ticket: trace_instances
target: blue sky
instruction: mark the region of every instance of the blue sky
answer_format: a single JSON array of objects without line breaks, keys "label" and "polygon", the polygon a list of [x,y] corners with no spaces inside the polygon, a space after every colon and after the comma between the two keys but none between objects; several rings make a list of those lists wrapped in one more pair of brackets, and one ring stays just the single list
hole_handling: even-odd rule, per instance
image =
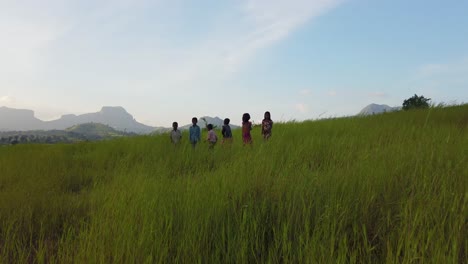
[{"label": "blue sky", "polygon": [[432,98],[436,102],[468,102],[468,1],[394,0],[242,0],[220,1],[142,0],[21,0],[0,0],[0,105],[35,110],[37,117],[47,120],[57,118],[62,114],[96,112],[103,106],[122,106],[139,121],[150,125],[169,126],[173,120],[185,125],[192,117],[205,115],[227,117],[239,124],[243,112],[250,112],[255,122],[260,121],[264,112],[269,110],[274,120],[301,120],[322,117],[353,115],[370,103],[401,105],[402,101],[416,93]]}]

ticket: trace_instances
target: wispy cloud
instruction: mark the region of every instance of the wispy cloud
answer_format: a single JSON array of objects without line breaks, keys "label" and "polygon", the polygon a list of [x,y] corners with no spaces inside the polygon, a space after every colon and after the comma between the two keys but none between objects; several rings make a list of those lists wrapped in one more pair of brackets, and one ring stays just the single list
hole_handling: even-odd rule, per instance
[{"label": "wispy cloud", "polygon": [[295,106],[295,110],[301,113],[306,113],[308,110],[308,105],[303,103],[297,103]]},{"label": "wispy cloud", "polygon": [[314,18],[319,16],[344,1],[338,0],[292,0],[288,1],[278,0],[246,0],[243,5],[244,15],[243,21],[247,22],[247,31],[236,37],[236,46],[232,47],[228,52],[226,61],[230,67],[235,67],[253,57],[257,51],[270,46],[277,42],[282,40],[292,33],[300,27]]},{"label": "wispy cloud", "polygon": [[305,96],[309,95],[311,94],[311,90],[309,89],[303,89],[299,91],[299,94]]},{"label": "wispy cloud", "polygon": [[329,96],[333,97],[337,95],[337,92],[335,90],[331,90],[328,92],[328,96]]},{"label": "wispy cloud", "polygon": [[0,96],[0,103],[5,104],[9,104],[14,102],[15,100],[16,99],[10,96]]},{"label": "wispy cloud", "polygon": [[442,77],[450,75],[453,77],[457,77],[457,79],[462,78],[465,80],[468,80],[468,57],[466,57],[458,60],[445,63],[430,63],[422,65],[417,69],[416,74],[419,78],[423,78]]},{"label": "wispy cloud", "polygon": [[417,74],[420,76],[430,76],[444,72],[448,70],[449,68],[450,67],[446,64],[442,64],[428,63],[430,64],[425,64],[419,67],[418,71],[417,69]]},{"label": "wispy cloud", "polygon": [[370,95],[368,96],[375,98],[384,98],[388,96],[389,95],[383,92],[372,92],[368,94]]},{"label": "wispy cloud", "polygon": [[164,58],[160,62],[166,64],[161,70],[162,74],[158,81],[174,87],[191,83],[193,87],[201,84],[209,90],[207,83],[211,83],[228,78],[240,70],[245,69],[258,53],[285,39],[300,27],[335,7],[344,1],[338,0],[293,0],[289,1],[277,0],[246,0],[238,2],[238,7],[223,11],[232,19],[217,18],[215,22],[216,27],[207,30],[208,34],[200,41],[196,41],[181,50],[177,46],[164,51],[168,54],[183,54],[183,56],[176,56]]},{"label": "wispy cloud", "polygon": [[427,63],[422,65],[416,69],[412,77],[407,84],[413,93],[421,94],[427,97],[433,98],[434,101],[444,101],[446,102],[456,100],[464,101],[468,99],[466,91],[468,87],[468,57],[463,57],[460,59],[443,62],[442,63],[438,62]]}]

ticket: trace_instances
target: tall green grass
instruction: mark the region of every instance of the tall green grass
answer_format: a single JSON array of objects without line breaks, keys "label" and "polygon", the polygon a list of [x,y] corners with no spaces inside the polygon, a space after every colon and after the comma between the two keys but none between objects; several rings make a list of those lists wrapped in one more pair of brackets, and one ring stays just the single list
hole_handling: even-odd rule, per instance
[{"label": "tall green grass", "polygon": [[186,140],[177,148],[170,144],[168,136],[146,136],[101,142],[64,145],[20,145],[0,148],[0,263],[318,263],[468,263],[468,235],[468,105],[393,113],[364,117],[354,117],[295,123],[276,124],[270,142],[263,142],[258,128],[253,130],[254,142],[252,146],[242,146],[239,131],[234,132],[235,140],[232,145],[218,145],[212,150],[202,143],[193,150]]}]

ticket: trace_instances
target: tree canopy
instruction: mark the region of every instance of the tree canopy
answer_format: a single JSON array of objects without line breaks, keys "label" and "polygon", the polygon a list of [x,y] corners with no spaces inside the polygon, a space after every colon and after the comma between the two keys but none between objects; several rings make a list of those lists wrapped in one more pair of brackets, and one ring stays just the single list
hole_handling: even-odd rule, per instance
[{"label": "tree canopy", "polygon": [[404,110],[416,109],[423,108],[427,108],[429,107],[429,103],[427,103],[431,100],[430,98],[426,98],[423,96],[418,96],[416,93],[415,95],[405,100],[404,100],[402,108]]}]

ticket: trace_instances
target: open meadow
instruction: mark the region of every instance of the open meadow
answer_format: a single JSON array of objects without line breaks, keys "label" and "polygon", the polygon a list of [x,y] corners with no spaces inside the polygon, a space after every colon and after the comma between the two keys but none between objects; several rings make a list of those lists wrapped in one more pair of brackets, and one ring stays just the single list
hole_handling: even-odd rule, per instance
[{"label": "open meadow", "polygon": [[193,150],[184,131],[182,144],[174,148],[167,135],[131,137],[99,142],[48,145],[44,144],[28,144],[0,147],[0,263],[468,263],[468,104],[459,106],[390,113],[365,117],[354,117],[275,124],[271,141],[263,142],[258,126],[252,130],[254,145],[243,147],[239,130],[234,131],[233,145],[216,145],[212,151],[203,143]]}]

